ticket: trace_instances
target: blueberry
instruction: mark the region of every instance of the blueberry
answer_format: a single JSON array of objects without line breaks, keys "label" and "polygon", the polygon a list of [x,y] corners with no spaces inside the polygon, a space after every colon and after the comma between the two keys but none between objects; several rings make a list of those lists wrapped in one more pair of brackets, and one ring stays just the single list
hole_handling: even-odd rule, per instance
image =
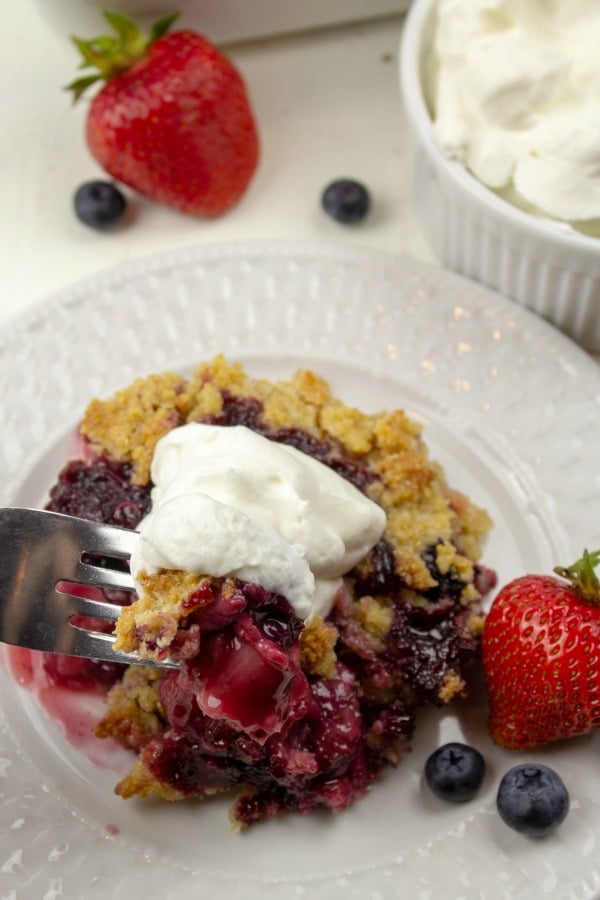
[{"label": "blueberry", "polygon": [[561,778],[555,771],[545,765],[528,763],[515,766],[506,773],[500,783],[497,795],[497,809],[504,822],[510,827],[523,834],[531,836],[543,836],[553,831],[565,818],[569,809],[569,795]]},{"label": "blueberry", "polygon": [[483,757],[475,748],[459,742],[452,742],[444,745],[430,755],[425,764],[425,778],[432,792],[441,799],[457,803],[469,800],[476,794],[481,786],[485,773],[485,763]]},{"label": "blueberry", "polygon": [[370,197],[366,188],[358,182],[350,179],[340,179],[334,181],[327,186],[322,195],[322,206],[326,213],[339,222],[345,224],[352,224],[362,221],[366,216],[370,208]]},{"label": "blueberry", "polygon": [[113,227],[122,217],[126,208],[126,200],[120,190],[112,183],[99,180],[83,183],[76,191],[74,197],[74,205],[76,214],[80,221],[93,228],[101,230]]}]

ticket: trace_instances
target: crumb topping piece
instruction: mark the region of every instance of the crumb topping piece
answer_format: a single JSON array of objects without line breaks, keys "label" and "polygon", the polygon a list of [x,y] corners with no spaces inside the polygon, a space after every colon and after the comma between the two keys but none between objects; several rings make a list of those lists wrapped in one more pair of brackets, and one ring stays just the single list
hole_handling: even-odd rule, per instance
[{"label": "crumb topping piece", "polygon": [[124,799],[135,797],[146,798],[152,796],[171,802],[185,799],[185,793],[158,779],[148,770],[142,761],[138,758],[130,771],[115,787],[115,792]]},{"label": "crumb topping piece", "polygon": [[158,690],[162,673],[157,669],[146,666],[131,666],[126,669],[122,679],[111,688],[105,714],[96,728],[96,736],[100,738],[111,737],[124,747],[139,751],[155,736],[163,731],[165,726]]},{"label": "crumb topping piece", "polygon": [[302,669],[308,674],[320,676],[324,678],[334,678],[337,659],[335,648],[338,638],[338,632],[334,625],[326,622],[318,613],[307,624],[300,636],[300,656]]},{"label": "crumb topping piece", "polygon": [[135,652],[145,658],[158,658],[167,655],[184,619],[193,611],[201,607],[204,597],[208,603],[213,599],[212,582],[211,576],[194,574],[183,571],[162,569],[155,573],[141,572],[138,577],[138,599],[131,605],[123,608],[115,627],[115,649],[127,652]]},{"label": "crumb topping piece", "polygon": [[108,400],[93,399],[85,413],[80,429],[83,436],[87,438],[95,452],[107,455],[115,459],[132,463],[134,468],[133,482],[146,485],[150,477],[150,466],[155,446],[159,439],[182,422],[181,401],[185,382],[183,377],[170,373],[137,379],[131,386],[118,392]]}]

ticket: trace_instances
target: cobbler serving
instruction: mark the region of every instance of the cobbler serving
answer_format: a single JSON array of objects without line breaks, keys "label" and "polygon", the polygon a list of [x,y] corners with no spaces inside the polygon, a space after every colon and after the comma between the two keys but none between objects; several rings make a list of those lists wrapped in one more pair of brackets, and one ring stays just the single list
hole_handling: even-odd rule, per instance
[{"label": "cobbler serving", "polygon": [[136,754],[131,770],[115,788],[123,798],[154,796],[171,801],[231,792],[233,825],[241,828],[284,811],[343,810],[368,790],[383,769],[397,766],[413,734],[417,709],[426,705],[441,706],[465,693],[465,671],[479,653],[483,599],[495,582],[495,574],[479,563],[482,544],[491,524],[487,513],[448,486],[440,466],[430,459],[419,426],[400,409],[371,415],[342,403],[313,371],[298,371],[289,381],[258,380],[220,356],[199,366],[189,378],[170,373],[145,377],[106,400],[92,400],[80,425],[82,453],[68,462],[51,491],[48,509],[140,530],[139,551],[131,559],[138,595],[107,590],[108,597],[124,606],[116,628],[118,646],[146,658],[168,658],[178,665],[167,670],[147,665],[119,666],[47,655],[47,673],[62,686],[94,685],[107,692],[105,713],[96,730],[99,737],[111,737]]}]

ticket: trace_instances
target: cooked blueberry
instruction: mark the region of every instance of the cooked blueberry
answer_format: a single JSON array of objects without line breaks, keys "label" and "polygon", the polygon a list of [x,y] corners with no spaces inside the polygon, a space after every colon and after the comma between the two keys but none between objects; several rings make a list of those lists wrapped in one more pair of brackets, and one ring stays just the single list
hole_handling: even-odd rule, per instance
[{"label": "cooked blueberry", "polygon": [[437,562],[437,547],[443,543],[439,541],[427,547],[421,555],[423,561],[427,567],[430,573],[437,583],[436,586],[427,591],[427,599],[432,602],[437,602],[447,600],[458,602],[465,587],[465,583],[453,568],[443,573],[439,570]]},{"label": "cooked blueberry", "polygon": [[485,763],[481,753],[471,746],[457,742],[451,742],[444,745],[432,753],[426,761],[425,770],[426,781],[433,793],[440,798],[452,802],[463,802],[471,799],[478,791],[481,786],[485,773]]},{"label": "cooked blueberry", "polygon": [[548,834],[556,829],[566,817],[569,809],[569,794],[560,776],[549,767],[539,764],[526,763],[515,766],[506,773],[500,783],[497,795],[497,809],[504,822],[510,827],[523,834],[536,837]]},{"label": "cooked blueberry", "polygon": [[77,217],[85,224],[93,228],[103,230],[113,227],[122,217],[126,208],[126,200],[121,191],[112,183],[99,180],[84,183],[76,191],[74,197],[74,206]]},{"label": "cooked blueberry", "polygon": [[326,213],[339,222],[346,224],[352,224],[362,221],[366,216],[370,208],[370,197],[366,188],[357,181],[350,179],[340,179],[332,182],[325,189],[322,195],[322,206]]}]

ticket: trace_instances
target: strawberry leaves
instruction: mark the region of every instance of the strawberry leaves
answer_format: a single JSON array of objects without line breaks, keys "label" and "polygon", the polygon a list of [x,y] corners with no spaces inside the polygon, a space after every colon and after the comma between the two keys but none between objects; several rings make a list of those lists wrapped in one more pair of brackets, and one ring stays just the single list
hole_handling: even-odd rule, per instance
[{"label": "strawberry leaves", "polygon": [[582,558],[569,567],[555,567],[554,572],[558,575],[566,579],[584,596],[588,599],[600,602],[600,581],[595,573],[595,569],[600,562],[600,551],[589,553],[586,548],[583,553]]},{"label": "strawberry leaves", "polygon": [[136,62],[144,56],[151,45],[166,34],[180,14],[174,13],[163,17],[152,25],[148,38],[133,21],[120,13],[105,11],[103,15],[108,24],[113,30],[114,34],[102,35],[86,40],[73,35],[72,40],[82,57],[79,68],[97,70],[79,77],[67,85],[66,89],[72,91],[76,102],[92,84],[101,81],[105,82],[129,69]]},{"label": "strawberry leaves", "polygon": [[179,13],[174,13],[164,17],[159,20],[151,27],[149,43],[150,45],[168,33],[171,27],[179,16]]}]

